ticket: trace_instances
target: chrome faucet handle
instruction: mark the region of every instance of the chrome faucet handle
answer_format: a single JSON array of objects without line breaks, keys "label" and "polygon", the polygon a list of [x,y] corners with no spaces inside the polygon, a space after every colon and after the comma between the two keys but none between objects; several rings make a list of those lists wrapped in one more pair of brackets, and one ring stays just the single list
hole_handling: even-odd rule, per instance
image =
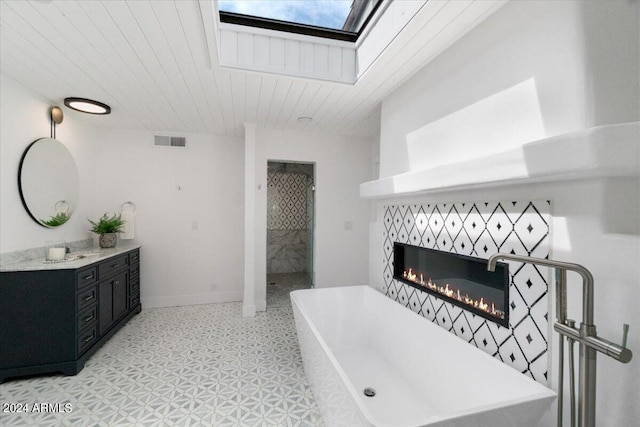
[{"label": "chrome faucet handle", "polygon": [[626,348],[627,344],[627,338],[629,330],[629,325],[627,324],[623,324],[623,330],[622,347],[625,348]]}]

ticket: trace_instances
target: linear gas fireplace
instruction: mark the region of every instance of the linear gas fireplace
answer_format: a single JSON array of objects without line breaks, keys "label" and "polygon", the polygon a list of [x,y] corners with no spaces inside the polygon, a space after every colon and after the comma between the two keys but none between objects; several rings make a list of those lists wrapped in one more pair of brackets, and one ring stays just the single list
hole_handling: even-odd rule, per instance
[{"label": "linear gas fireplace", "polygon": [[508,327],[509,313],[509,276],[508,263],[498,263],[495,272],[487,272],[487,261],[484,259],[450,253],[396,242],[394,246],[394,278],[418,289],[432,294],[444,300],[492,321],[504,327]]}]

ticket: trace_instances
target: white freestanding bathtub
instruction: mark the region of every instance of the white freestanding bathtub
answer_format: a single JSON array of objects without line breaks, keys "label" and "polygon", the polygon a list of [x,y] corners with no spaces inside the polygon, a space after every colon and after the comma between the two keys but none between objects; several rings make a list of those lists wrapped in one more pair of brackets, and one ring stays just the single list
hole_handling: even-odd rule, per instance
[{"label": "white freestanding bathtub", "polygon": [[[385,296],[368,286],[302,290],[291,292],[292,305],[306,375],[325,423],[327,427],[342,426],[354,427],[359,426],[423,426],[524,427],[535,426],[556,397],[554,392]],[[363,391],[368,387],[375,389],[375,397],[366,397]]]}]

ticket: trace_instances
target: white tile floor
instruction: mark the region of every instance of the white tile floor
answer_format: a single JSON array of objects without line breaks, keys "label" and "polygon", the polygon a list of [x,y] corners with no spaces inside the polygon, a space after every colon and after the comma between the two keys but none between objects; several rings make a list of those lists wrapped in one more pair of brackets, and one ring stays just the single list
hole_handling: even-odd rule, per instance
[{"label": "white tile floor", "polygon": [[257,314],[256,318],[241,318],[241,303],[217,304],[144,310],[135,317],[86,363],[85,369],[76,376],[67,377],[59,375],[9,380],[0,385],[0,404],[11,403],[29,404],[32,409],[34,403],[71,404],[72,412],[18,413],[0,413],[0,426],[57,426],[61,425],[82,426],[323,426],[322,421],[303,371],[291,308],[284,307]]}]

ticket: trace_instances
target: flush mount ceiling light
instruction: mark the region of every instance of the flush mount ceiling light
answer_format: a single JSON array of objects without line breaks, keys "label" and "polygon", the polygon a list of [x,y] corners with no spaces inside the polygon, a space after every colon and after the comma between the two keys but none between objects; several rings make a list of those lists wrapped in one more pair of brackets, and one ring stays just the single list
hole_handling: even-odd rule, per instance
[{"label": "flush mount ceiling light", "polygon": [[309,123],[313,120],[312,117],[311,117],[302,116],[297,118],[297,121],[301,123]]},{"label": "flush mount ceiling light", "polygon": [[111,110],[110,106],[100,102],[88,99],[74,97],[64,98],[64,104],[68,107],[75,110],[86,113],[100,115],[105,115],[110,114]]}]

